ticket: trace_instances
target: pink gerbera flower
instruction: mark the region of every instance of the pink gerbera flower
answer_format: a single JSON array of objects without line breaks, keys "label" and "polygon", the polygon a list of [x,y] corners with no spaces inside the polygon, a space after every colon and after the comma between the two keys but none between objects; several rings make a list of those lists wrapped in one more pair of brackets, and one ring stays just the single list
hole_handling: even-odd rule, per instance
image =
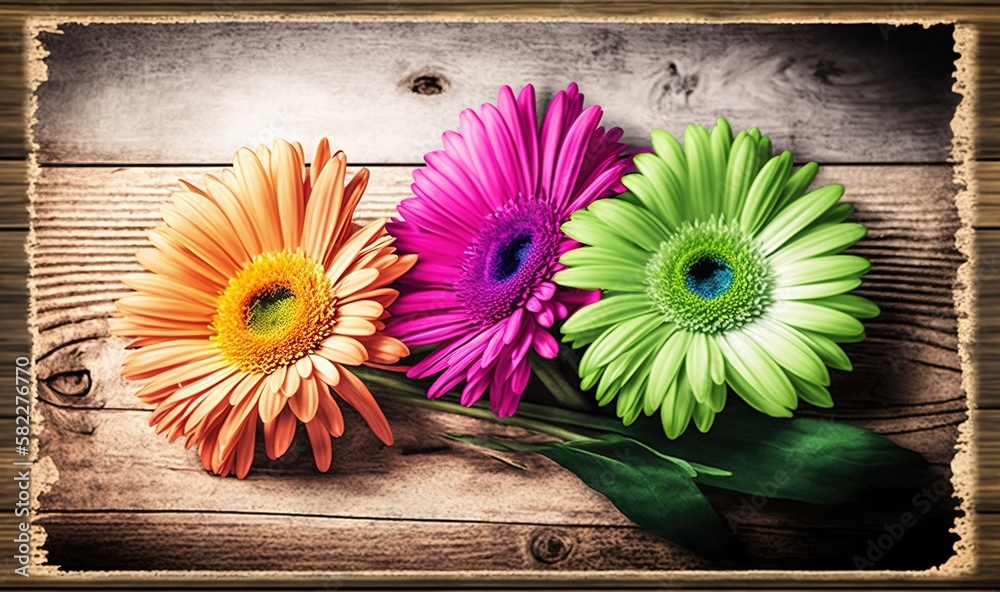
[{"label": "pink gerbera flower", "polygon": [[489,389],[492,409],[501,417],[513,415],[530,376],[529,349],[543,358],[555,358],[559,346],[549,329],[576,308],[599,297],[598,293],[561,288],[550,280],[561,267],[558,257],[576,244],[561,232],[560,226],[575,211],[614,191],[624,171],[622,129],[599,127],[602,111],[598,106],[583,107],[584,100],[575,83],[553,97],[539,131],[533,86],[527,85],[516,98],[508,85],[501,89],[497,105],[484,104],[478,113],[470,108],[461,113],[459,130],[443,134],[444,149],[425,155],[426,168],[414,170],[413,196],[397,206],[400,217],[388,226],[400,251],[419,254],[416,266],[401,281],[400,294],[388,330],[411,347],[437,345],[434,351],[407,372],[412,379],[440,374],[427,394],[435,398],[465,381],[460,402],[470,406]]}]

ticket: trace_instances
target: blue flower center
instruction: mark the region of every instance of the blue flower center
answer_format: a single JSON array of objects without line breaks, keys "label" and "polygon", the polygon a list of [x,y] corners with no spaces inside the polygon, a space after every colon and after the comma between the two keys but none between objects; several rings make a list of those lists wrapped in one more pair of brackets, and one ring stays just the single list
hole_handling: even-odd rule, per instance
[{"label": "blue flower center", "polygon": [[499,247],[494,253],[490,268],[490,276],[494,281],[503,282],[517,273],[530,253],[533,243],[533,238],[528,232],[512,236],[507,243]]},{"label": "blue flower center", "polygon": [[733,268],[724,260],[715,256],[707,255],[699,257],[687,266],[685,273],[686,286],[693,293],[704,300],[712,300],[727,292],[733,284],[734,275]]}]

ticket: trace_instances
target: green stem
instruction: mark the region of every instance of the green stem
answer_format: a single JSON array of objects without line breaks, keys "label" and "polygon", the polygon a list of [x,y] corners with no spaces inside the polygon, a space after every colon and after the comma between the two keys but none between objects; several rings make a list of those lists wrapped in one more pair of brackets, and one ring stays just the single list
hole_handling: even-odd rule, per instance
[{"label": "green stem", "polygon": [[562,408],[525,402],[520,402],[518,408],[518,414],[526,417],[551,421],[565,425],[585,428],[587,429],[627,434],[620,422],[610,418],[597,415],[584,413]]},{"label": "green stem", "polygon": [[588,411],[594,408],[581,392],[566,379],[565,375],[558,369],[558,360],[545,360],[532,351],[528,357],[531,367],[535,374],[555,399],[561,407],[581,411]]},{"label": "green stem", "polygon": [[367,383],[378,385],[386,389],[378,395],[380,399],[393,401],[409,405],[494,421],[502,425],[518,427],[569,441],[589,440],[589,437],[539,420],[521,417],[499,418],[489,409],[480,405],[467,407],[455,402],[439,399],[427,399],[425,390],[419,386],[384,373],[364,367],[351,369]]}]

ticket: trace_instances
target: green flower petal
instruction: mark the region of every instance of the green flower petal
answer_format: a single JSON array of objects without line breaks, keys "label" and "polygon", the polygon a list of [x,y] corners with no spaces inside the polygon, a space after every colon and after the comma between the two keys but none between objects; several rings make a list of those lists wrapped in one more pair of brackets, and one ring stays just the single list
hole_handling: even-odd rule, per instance
[{"label": "green flower petal", "polygon": [[606,329],[606,327],[602,327],[596,329],[580,332],[570,335],[564,335],[562,339],[562,343],[572,342],[571,345],[573,349],[578,349],[591,343],[597,339]]},{"label": "green flower petal", "polygon": [[645,379],[650,369],[650,364],[655,354],[676,328],[672,326],[663,326],[652,331],[633,348],[612,360],[606,367],[607,368],[598,387],[597,396],[601,399],[613,397],[627,381]]},{"label": "green flower petal", "polygon": [[801,301],[782,301],[774,304],[771,309],[773,316],[792,326],[824,334],[833,337],[849,338],[864,333],[864,327],[855,317],[840,311],[824,306]]},{"label": "green flower petal", "polygon": [[862,282],[860,278],[846,278],[825,282],[775,288],[774,297],[779,300],[808,300],[824,298],[848,292],[860,286]]},{"label": "green flower petal", "polygon": [[688,179],[687,190],[688,206],[694,218],[699,219],[706,219],[710,213],[716,211],[720,205],[716,182],[717,176],[714,169],[714,162],[710,135],[705,127],[691,124],[685,128],[684,137],[688,168]]},{"label": "green flower petal", "polygon": [[692,417],[696,427],[700,432],[704,433],[708,432],[714,422],[716,415],[716,411],[712,410],[708,404],[702,403],[697,403],[694,408]]},{"label": "green flower petal", "polygon": [[740,225],[743,231],[749,234],[754,234],[766,221],[785,184],[792,165],[793,158],[791,152],[785,151],[780,155],[768,161],[755,178],[748,192],[746,200],[740,214]]},{"label": "green flower petal", "polygon": [[[797,398],[793,387],[786,374],[768,353],[764,351],[753,338],[743,332],[736,331],[724,335],[723,341],[732,349],[734,354],[740,359],[749,375],[740,370],[741,374],[762,393],[777,404],[793,410],[797,405]],[[727,360],[732,361],[732,357],[727,354]]]},{"label": "green flower petal", "polygon": [[626,251],[635,248],[635,244],[623,237],[614,229],[610,227],[603,221],[591,212],[585,209],[573,213],[570,219],[561,226],[561,230],[568,236],[586,245],[598,245],[609,249]]},{"label": "green flower petal", "polygon": [[684,207],[678,200],[683,196],[683,185],[674,172],[660,156],[648,153],[639,153],[632,159],[640,174],[626,175],[621,181],[627,188],[631,189],[644,206],[672,229],[682,224]]},{"label": "green flower petal", "polygon": [[643,406],[643,394],[646,388],[646,383],[648,379],[648,367],[645,372],[639,372],[630,380],[625,382],[618,395],[617,412],[618,416],[622,419],[624,425],[628,426],[635,422],[642,410]]},{"label": "green flower petal", "polygon": [[646,313],[654,312],[654,309],[645,294],[618,294],[604,297],[600,300],[581,308],[566,320],[562,327],[563,333],[568,334],[580,333],[610,326]]},{"label": "green flower petal", "polygon": [[794,375],[789,375],[800,397],[808,403],[821,408],[830,408],[835,405],[827,387],[799,378]]},{"label": "green flower petal", "polygon": [[625,321],[604,333],[590,346],[581,359],[579,374],[585,375],[606,364],[623,351],[633,346],[656,328],[661,327],[664,323],[662,315],[655,312]]},{"label": "green flower petal", "polygon": [[747,331],[755,338],[758,343],[765,343],[774,360],[790,375],[794,375],[811,382],[826,386],[830,384],[830,375],[824,363],[808,344],[783,324],[765,319],[747,327]]},{"label": "green flower petal", "polygon": [[709,339],[705,333],[693,333],[691,343],[685,363],[685,371],[691,384],[691,389],[698,403],[704,403],[711,393],[713,384],[711,376],[710,362]]},{"label": "green flower petal", "polygon": [[789,177],[775,206],[774,212],[780,211],[791,202],[797,199],[803,195],[815,178],[818,171],[818,165],[814,162],[809,162],[801,167]]},{"label": "green flower petal", "polygon": [[815,220],[807,229],[808,230],[829,224],[841,223],[854,213],[855,209],[852,203],[840,203],[833,207]]},{"label": "green flower petal", "polygon": [[806,231],[780,248],[769,258],[772,264],[777,267],[783,264],[814,257],[837,253],[851,246],[866,235],[867,229],[863,225],[854,223],[840,223],[827,225]]},{"label": "green flower petal", "polygon": [[737,219],[742,209],[743,204],[759,168],[757,164],[757,154],[755,142],[746,132],[740,132],[733,141],[726,173],[724,193],[721,208],[722,214],[728,219]]},{"label": "green flower petal", "polygon": [[719,385],[724,384],[725,378],[725,363],[723,354],[713,339],[709,338],[706,342],[708,347],[710,360],[710,376],[714,384]]},{"label": "green flower petal", "polygon": [[830,337],[839,343],[859,343],[865,340],[867,337],[866,333],[863,331],[853,335],[841,336],[833,335]]},{"label": "green flower petal", "polygon": [[801,260],[786,264],[776,269],[779,287],[825,282],[846,278],[855,278],[866,273],[870,268],[870,262],[866,259],[852,255],[832,255],[828,256],[817,257]]},{"label": "green flower petal", "polygon": [[727,359],[735,363],[728,363],[726,367],[726,380],[736,393],[753,408],[772,417],[791,417],[792,413],[790,409],[778,403],[764,393],[755,385],[750,383],[750,379],[753,374],[737,357],[734,361],[735,355],[721,336],[716,336],[716,342],[726,355]]},{"label": "green flower petal", "polygon": [[553,275],[553,281],[562,286],[593,290],[605,289],[609,286],[614,286],[615,290],[623,292],[645,292],[646,288],[644,281],[645,274],[625,266],[601,265],[590,265],[583,267],[573,267],[562,270]]},{"label": "green flower petal", "polygon": [[827,366],[838,370],[849,371],[853,370],[853,365],[844,351],[839,345],[827,336],[807,330],[797,330],[800,335],[813,349],[817,353]]},{"label": "green flower petal", "polygon": [[666,393],[672,383],[676,378],[691,340],[691,333],[686,330],[677,330],[660,349],[654,361],[649,381],[649,388],[652,396],[656,396],[660,393]]},{"label": "green flower petal", "polygon": [[660,409],[661,420],[665,435],[671,439],[675,439],[683,433],[690,422],[694,410],[695,402],[686,373],[681,373],[677,381],[672,383],[672,387],[665,397]]},{"label": "green flower petal", "polygon": [[567,252],[560,258],[560,262],[567,266],[606,265],[619,265],[641,271],[645,269],[645,253],[633,247],[633,252],[614,251],[601,247],[584,246]]},{"label": "green flower petal", "polygon": [[841,294],[839,295],[811,301],[811,303],[820,305],[835,309],[851,315],[860,319],[868,319],[877,317],[880,313],[879,307],[868,299],[857,295],[849,294]]},{"label": "green flower petal", "polygon": [[711,133],[711,144],[713,160],[713,169],[717,179],[721,178],[727,168],[727,164],[733,138],[731,128],[726,120],[722,118],[717,118],[716,124]]},{"label": "green flower petal", "polygon": [[661,129],[656,129],[651,132],[651,140],[652,146],[656,155],[661,158],[674,173],[677,179],[682,180],[686,180],[688,176],[688,171],[687,158],[682,147],[676,138],[672,134]]},{"label": "green flower petal", "polygon": [[728,391],[724,380],[718,384],[714,384],[711,394],[707,402],[709,408],[717,413],[722,411],[726,403],[726,396]]},{"label": "green flower petal", "polygon": [[842,197],[844,190],[841,185],[829,185],[816,190],[791,203],[788,207],[778,214],[762,229],[757,238],[762,245],[762,251],[766,256],[774,252],[800,231],[818,218],[830,208]]},{"label": "green flower petal", "polygon": [[670,233],[667,227],[644,209],[637,207],[622,200],[605,199],[597,200],[587,209],[599,218],[607,225],[614,229],[620,237],[633,243],[645,251],[649,252],[658,248],[664,237]]}]

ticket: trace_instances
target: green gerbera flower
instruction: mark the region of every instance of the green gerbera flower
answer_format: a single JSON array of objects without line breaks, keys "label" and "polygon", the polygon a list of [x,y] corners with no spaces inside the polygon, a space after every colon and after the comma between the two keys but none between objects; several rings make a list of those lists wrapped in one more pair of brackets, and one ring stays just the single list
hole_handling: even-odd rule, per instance
[{"label": "green gerbera flower", "polygon": [[861,319],[878,316],[877,305],[852,293],[871,265],[865,258],[840,253],[865,235],[865,226],[844,221],[853,211],[851,204],[838,204],[844,187],[832,184],[806,193],[819,167],[812,162],[793,172],[790,151],[771,158],[771,142],[755,128],[733,137],[728,123],[721,118],[712,132],[697,124],[686,127],[683,147],[669,132],[652,131],[653,153],[640,153],[633,159],[639,172],[622,178],[629,191],[576,212],[562,228],[566,234],[584,245],[561,256],[566,268],[554,277],[563,286],[603,291],[602,299],[577,311],[562,325],[563,338],[577,348],[589,345],[578,367],[584,390],[595,386],[598,403],[604,406],[617,396],[617,414],[629,425],[640,415],[659,411],[666,435],[676,439],[692,421],[704,433],[725,405],[727,385],[755,409],[775,417],[790,417],[800,398],[816,406],[831,407],[829,367],[850,371],[851,363],[838,343],[861,341],[865,335]]}]

